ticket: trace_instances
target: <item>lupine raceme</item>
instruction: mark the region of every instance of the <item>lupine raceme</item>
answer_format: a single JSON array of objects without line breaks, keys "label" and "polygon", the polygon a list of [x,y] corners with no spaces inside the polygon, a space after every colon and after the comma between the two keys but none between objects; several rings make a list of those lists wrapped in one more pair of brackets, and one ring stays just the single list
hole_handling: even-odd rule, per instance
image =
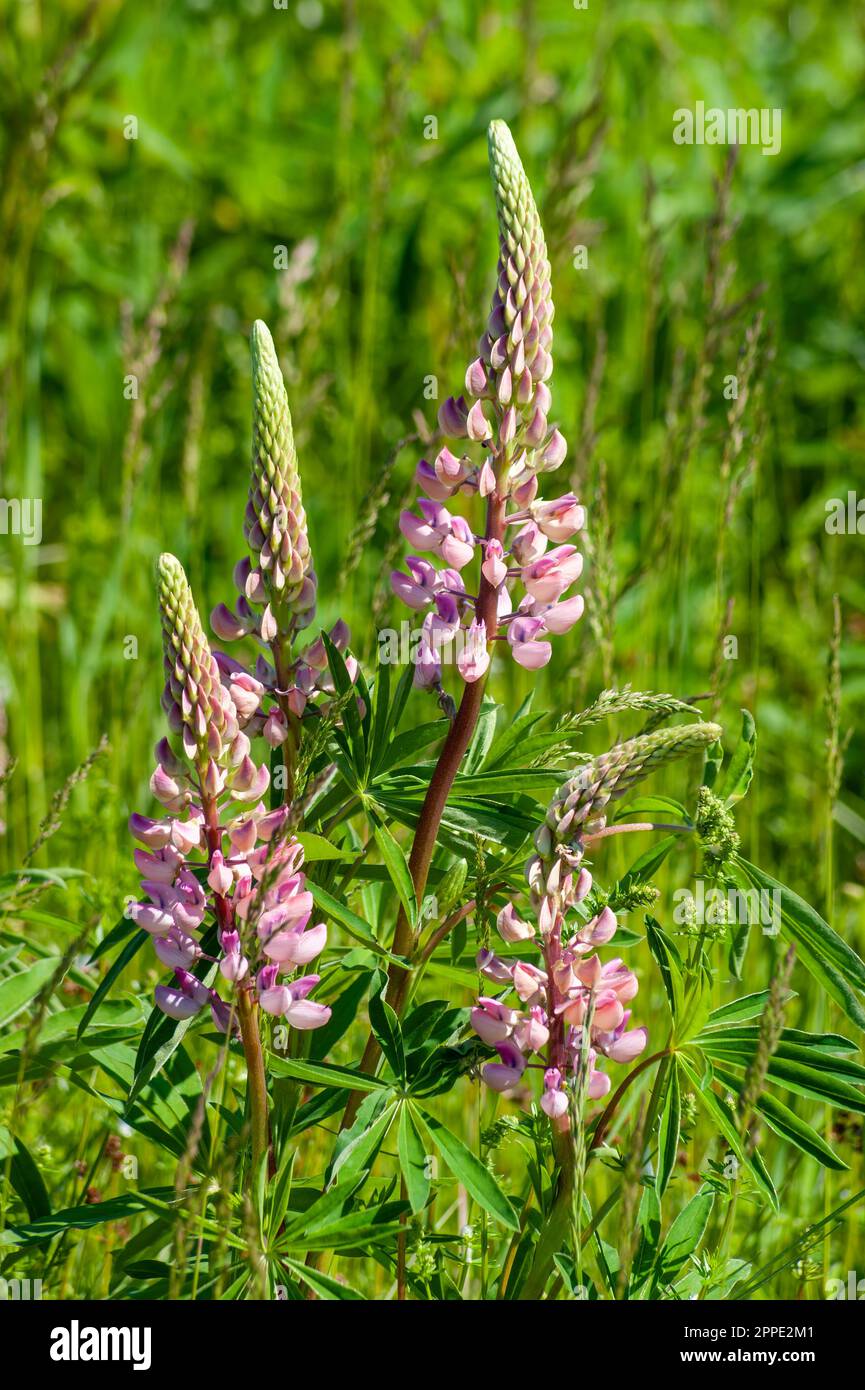
[{"label": "lupine raceme", "polygon": [[[526,866],[531,921],[523,919],[509,902],[497,916],[497,930],[506,944],[533,944],[540,950],[541,963],[507,960],[486,949],[478,954],[478,966],[485,979],[514,991],[519,1002],[515,1008],[501,995],[481,996],[472,1012],[472,1026],[481,1039],[495,1048],[499,1059],[482,1067],[483,1080],[495,1090],[508,1091],[517,1085],[530,1064],[543,1070],[542,1108],[559,1127],[568,1125],[569,1085],[582,1078],[587,1099],[598,1099],[610,1091],[611,1079],[599,1062],[631,1063],[644,1049],[649,1035],[646,1026],[630,1027],[631,1010],[626,1007],[638,992],[637,976],[617,957],[602,963],[596,949],[608,945],[617,930],[617,917],[607,905],[588,915],[582,906],[592,892],[592,875],[583,862],[587,843],[603,838],[607,823],[603,808],[660,765],[719,739],[722,730],[716,724],[702,723],[656,731],[623,743],[591,761],[557,791],[534,838],[535,851]],[[532,1053],[546,1060],[529,1064]]]},{"label": "lupine raceme", "polygon": [[320,977],[296,973],[319,955],[326,942],[326,926],[308,927],[313,905],[302,874],[303,846],[285,835],[288,807],[268,810],[263,800],[270,779],[266,766],[254,764],[232,692],[206,639],[184,570],[174,555],[162,554],[157,568],[166,680],[163,703],[178,749],[166,738],[158,743],[151,789],[168,813],[161,820],[133,814],[129,829],[142,847],[134,851],[146,899],[129,906],[129,916],[153,937],[157,958],[175,972],[172,984],[156,986],[156,1004],[173,1019],[189,1018],[209,1004],[216,1023],[223,1031],[232,1023],[233,1005],[222,998],[213,983],[217,970],[225,981],[298,1029],[319,1028],[330,1018],[330,1009],[307,998]]},{"label": "lupine raceme", "polygon": [[[295,637],[315,621],[316,585],[287,393],[270,331],[262,321],[255,321],[251,337],[253,393],[253,441],[251,475],[243,530],[250,553],[239,561],[233,574],[239,595],[233,612],[224,603],[215,607],[210,619],[217,636],[227,642],[252,635],[264,647],[251,671],[225,654],[216,654],[246,730],[263,735],[272,748],[297,738],[297,724],[311,699],[334,694],[325,645],[320,637],[295,656],[292,649]],[[349,640],[348,627],[340,620],[328,634],[338,650],[345,650]],[[355,659],[347,654],[346,665],[352,679],[357,670]]]},{"label": "lupine raceme", "polygon": [[[568,593],[582,571],[582,556],[570,539],[585,526],[585,511],[573,493],[543,501],[538,495],[539,475],[557,470],[566,457],[566,441],[550,423],[553,307],[545,239],[531,189],[507,124],[497,119],[489,127],[489,155],[499,226],[497,280],[487,325],[479,344],[479,356],[467,367],[464,395],[446,400],[439,412],[440,432],[464,451],[457,453],[445,443],[432,462],[422,459],[415,475],[423,494],[415,511],[403,511],[399,523],[404,536],[420,554],[407,557],[406,570],[392,573],[393,591],[413,610],[425,612],[415,662],[415,684],[442,693],[442,653],[453,644],[458,672],[468,684],[482,679],[490,665],[492,641],[505,641],[517,663],[532,671],[546,665],[552,654],[550,638],[568,631],[583,615],[583,597]],[[457,496],[486,499],[486,528],[478,535],[467,518],[448,506]],[[476,562],[479,571],[474,585],[467,580]]]}]

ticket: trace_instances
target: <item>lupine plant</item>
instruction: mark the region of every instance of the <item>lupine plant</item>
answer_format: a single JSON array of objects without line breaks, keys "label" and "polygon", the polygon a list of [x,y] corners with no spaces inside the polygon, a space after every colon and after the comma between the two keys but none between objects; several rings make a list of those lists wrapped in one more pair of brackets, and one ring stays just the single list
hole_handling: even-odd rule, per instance
[{"label": "lupine plant", "polygon": [[[269,329],[252,327],[252,461],[234,603],[213,609],[211,631],[231,652],[213,649],[179,557],[160,555],[153,608],[163,627],[165,736],[157,744],[149,800],[129,820],[142,893],[98,955],[119,951],[82,1014],[79,1038],[95,1030],[119,978],[149,939],[161,970],[130,1074],[98,1048],[93,1055],[125,1093],[115,1104],[129,1128],[159,1141],[177,1163],[176,1186],[103,1203],[101,1218],[139,1221],[115,1278],[118,1297],[147,1277],[156,1296],[675,1299],[748,1294],[768,1276],[728,1249],[737,1202],[773,1221],[790,1153],[827,1170],[844,1168],[813,1112],[817,1104],[865,1114],[864,1071],[847,1036],[786,1027],[793,966],[809,973],[856,1030],[865,1026],[865,965],[811,906],[744,857],[733,816],[754,775],[757,731],[747,711],[737,739],[701,716],[698,701],[622,688],[556,720],[527,700],[512,710],[497,698],[510,662],[530,673],[551,661],[554,640],[579,653],[581,536],[591,521],[578,496],[548,486],[568,453],[553,407],[553,294],[545,238],[529,183],[507,125],[493,121],[488,144],[498,223],[498,260],[491,307],[462,390],[441,405],[434,448],[416,465],[417,501],[397,523],[410,549],[390,584],[420,624],[412,662],[397,671],[382,650],[376,669],[362,669],[344,623],[316,631],[316,576],[286,389]],[[627,953],[643,940],[668,1002],[663,1016],[641,1008],[641,980]],[[737,988],[746,951],[758,955],[766,987],[741,998]],[[48,1238],[38,1218],[11,1231],[16,1249]],[[642,784],[674,768],[678,798]],[[642,853],[627,863],[631,835],[644,836]],[[614,722],[607,752],[588,748]],[[671,889],[671,871],[700,892]]]}]

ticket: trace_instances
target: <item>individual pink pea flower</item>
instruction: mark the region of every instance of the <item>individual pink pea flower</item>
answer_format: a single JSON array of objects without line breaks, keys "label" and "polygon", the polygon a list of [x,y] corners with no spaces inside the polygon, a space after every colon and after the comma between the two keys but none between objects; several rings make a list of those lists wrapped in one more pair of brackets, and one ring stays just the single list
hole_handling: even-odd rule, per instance
[{"label": "individual pink pea flower", "polygon": [[571,941],[571,945],[575,951],[582,953],[588,951],[593,947],[603,945],[609,942],[615,934],[617,927],[617,919],[609,907],[604,907],[598,915],[586,924],[578,929]]},{"label": "individual pink pea flower", "polygon": [[497,588],[503,583],[507,576],[508,568],[503,559],[503,548],[501,542],[496,539],[491,539],[485,543],[485,558],[481,568],[483,574],[493,588]]},{"label": "individual pink pea flower", "polygon": [[441,659],[437,650],[430,641],[428,633],[424,631],[414,654],[414,660],[415,668],[413,682],[416,687],[423,689],[431,688],[439,686],[441,682]]},{"label": "individual pink pea flower", "polygon": [[590,1063],[591,1067],[587,1089],[587,1097],[592,1100],[600,1099],[609,1093],[611,1086],[611,1080],[608,1074],[602,1072],[594,1067],[594,1054],[590,1052]]},{"label": "individual pink pea flower", "polygon": [[210,871],[207,878],[207,882],[214,892],[221,896],[227,896],[234,882],[234,877],[231,871],[225,864],[223,853],[219,850],[215,850],[210,861]]},{"label": "individual pink pea flower", "polygon": [[171,829],[170,822],[162,820],[154,820],[134,812],[129,819],[129,828],[132,835],[150,849],[154,851],[162,849],[169,843],[171,836]]},{"label": "individual pink pea flower", "polygon": [[557,1068],[548,1068],[544,1074],[544,1089],[540,1103],[542,1108],[551,1119],[559,1119],[568,1112],[568,1099],[567,1092],[563,1088],[563,1080],[561,1071]]},{"label": "individual pink pea flower", "polygon": [[436,478],[440,484],[446,486],[449,494],[466,480],[470,467],[470,461],[464,457],[456,457],[445,445],[435,459],[433,467]]},{"label": "individual pink pea flower", "polygon": [[257,826],[253,816],[235,821],[230,828],[229,835],[233,855],[242,856],[247,854],[254,848],[257,838]]},{"label": "individual pink pea flower", "polygon": [[541,455],[540,466],[542,471],[554,471],[564,462],[567,452],[567,442],[558,429],[554,429]]},{"label": "individual pink pea flower", "polygon": [[267,790],[269,783],[269,771],[265,763],[257,767],[247,756],[234,773],[230,781],[229,788],[232,799],[242,801],[258,801]]},{"label": "individual pink pea flower", "polygon": [[183,861],[183,855],[173,846],[169,844],[164,848],[153,853],[139,850],[134,851],[133,856],[140,873],[152,880],[172,884]]},{"label": "individual pink pea flower", "polygon": [[155,1001],[159,1008],[170,1017],[180,1020],[192,1017],[209,1002],[212,991],[193,975],[181,968],[176,968],[175,973],[175,986],[157,986],[155,990]]},{"label": "individual pink pea flower", "polygon": [[489,950],[482,949],[477,953],[476,962],[479,973],[494,983],[501,984],[512,981],[514,967],[510,966],[493,952]]},{"label": "individual pink pea flower", "polygon": [[487,646],[487,635],[485,623],[474,618],[466,633],[462,648],[457,657],[457,666],[460,674],[467,683],[474,683],[484,675],[490,665],[490,658]]},{"label": "individual pink pea flower", "polygon": [[532,603],[528,610],[531,615],[541,619],[544,631],[554,635],[562,635],[570,630],[583,615],[585,605],[583,596],[578,594],[568,599],[548,604]]},{"label": "individual pink pea flower", "polygon": [[599,1050],[613,1061],[627,1065],[645,1050],[648,1040],[648,1031],[646,1027],[639,1027],[626,1031],[632,1012],[628,1010],[624,1014],[616,1028],[609,1033],[601,1033],[593,1038]]},{"label": "individual pink pea flower", "polygon": [[478,476],[478,490],[479,494],[483,499],[489,496],[495,491],[496,485],[496,477],[495,472],[488,460],[484,460]]},{"label": "individual pink pea flower", "polygon": [[529,507],[537,495],[539,483],[536,474],[530,474],[526,480],[514,488],[512,495],[515,504],[521,508]]},{"label": "individual pink pea flower", "polygon": [[508,903],[498,914],[496,921],[497,931],[507,943],[512,944],[522,940],[532,939],[535,934],[534,927],[518,917],[512,904]]},{"label": "individual pink pea flower", "polygon": [[466,520],[460,516],[455,516],[450,519],[449,529],[441,539],[440,552],[447,565],[459,570],[463,569],[473,558],[475,547],[474,537]]},{"label": "individual pink pea flower", "polygon": [[277,707],[271,707],[262,728],[262,734],[269,747],[276,748],[282,745],[288,737],[288,723],[284,712]]},{"label": "individual pink pea flower", "polygon": [[521,567],[530,565],[544,555],[548,544],[547,539],[536,524],[530,521],[518,532],[511,545],[511,550],[515,560]]},{"label": "individual pink pea flower", "polygon": [[438,415],[438,422],[443,434],[449,437],[460,438],[466,436],[466,425],[468,410],[464,397],[460,396],[459,398],[448,397],[439,408]]},{"label": "individual pink pea flower", "polygon": [[514,1009],[509,1008],[498,1000],[488,997],[480,997],[471,1012],[471,1023],[474,1030],[483,1041],[492,1045],[505,1040],[511,1033],[520,1016]]},{"label": "individual pink pea flower", "polygon": [[264,1011],[273,1015],[284,1017],[290,1025],[301,1030],[314,1029],[325,1025],[329,1020],[332,1012],[329,1007],[310,1001],[306,997],[320,980],[318,975],[307,976],[282,986],[275,984],[277,966],[264,968],[258,975],[259,1002]]},{"label": "individual pink pea flower", "polygon": [[616,1029],[624,1017],[624,1010],[621,1002],[614,990],[600,990],[596,997],[593,1018],[592,1027],[602,1032],[606,1032]]},{"label": "individual pink pea flower", "polygon": [[415,472],[415,481],[432,500],[445,501],[453,495],[454,487],[440,479],[434,467],[425,459],[420,459]]},{"label": "individual pink pea flower", "polygon": [[537,640],[538,636],[544,629],[543,619],[517,616],[508,625],[507,636],[513,657],[526,670],[537,670],[549,663],[552,653],[551,643],[541,640]]},{"label": "individual pink pea flower", "polygon": [[142,887],[150,898],[151,902],[137,902],[129,904],[126,915],[140,928],[155,936],[168,934],[175,925],[172,908],[177,898],[169,886],[148,880],[142,883]]},{"label": "individual pink pea flower", "polygon": [[495,1048],[501,1062],[486,1064],[482,1069],[482,1076],[486,1084],[496,1091],[502,1092],[508,1090],[518,1083],[526,1067],[526,1059],[516,1045],[509,1040],[496,1043]]},{"label": "individual pink pea flower", "polygon": [[203,843],[203,813],[199,807],[189,807],[190,817],[184,821],[172,820],[170,832],[172,845],[182,854],[190,854],[193,850],[200,849]]},{"label": "individual pink pea flower", "polygon": [[188,968],[201,956],[201,949],[196,940],[173,925],[167,935],[154,937],[154,948],[158,959],[169,968]]},{"label": "individual pink pea flower", "polygon": [[[217,637],[224,641],[231,641],[238,640],[256,630],[257,624],[251,612],[249,618],[243,617],[240,611],[232,612],[225,603],[219,603],[212,611],[210,617],[210,624]],[[237,609],[248,609],[248,605],[244,605],[238,600]]]},{"label": "individual pink pea flower", "polygon": [[566,541],[573,535],[585,527],[586,516],[585,509],[579,502],[575,494],[569,493],[559,498],[534,502],[530,508],[532,518],[548,538],[557,544]]},{"label": "individual pink pea flower", "polygon": [[409,510],[402,511],[399,518],[399,529],[411,545],[417,549],[427,551],[438,549],[441,541],[441,535],[437,527],[428,520],[426,514],[426,507],[436,507],[437,512],[444,512],[447,517],[446,509],[433,503],[426,504],[426,499],[420,499],[419,505],[424,514],[421,519]]},{"label": "individual pink pea flower", "polygon": [[544,971],[526,962],[520,961],[514,965],[512,978],[515,990],[522,1001],[531,1005],[544,1002],[547,976]]},{"label": "individual pink pea flower", "polygon": [[[281,829],[290,815],[290,807],[283,805],[268,813],[258,815],[255,823],[258,836],[268,844]],[[298,844],[298,849],[302,848]]]},{"label": "individual pink pea flower", "polygon": [[427,640],[434,649],[439,650],[443,644],[454,638],[460,626],[460,611],[458,601],[451,592],[444,591],[437,594],[435,598],[435,611],[427,615],[424,621],[423,630]]},{"label": "individual pink pea flower", "polygon": [[229,693],[241,720],[247,720],[253,717],[258,710],[261,700],[265,693],[264,686],[247,672],[240,670],[229,676]]},{"label": "individual pink pea flower", "polygon": [[308,929],[305,926],[305,920],[301,918],[301,923],[291,929],[278,931],[267,939],[262,948],[265,955],[278,963],[299,966],[306,965],[321,953],[327,942],[327,929],[324,923]]},{"label": "individual pink pea flower", "polygon": [[483,403],[477,399],[468,413],[465,426],[469,439],[478,442],[483,442],[492,438],[492,428],[483,411]]},{"label": "individual pink pea flower", "polygon": [[[201,925],[207,905],[205,894],[196,876],[184,867],[179,872],[172,888],[168,891],[173,895],[170,899],[166,897],[164,901],[173,903],[172,910],[175,922],[181,928],[188,931],[197,930]],[[150,891],[148,884],[142,883],[146,888]]]},{"label": "individual pink pea flower", "polygon": [[466,371],[465,380],[466,394],[476,398],[481,397],[486,393],[488,386],[486,367],[484,361],[480,358],[476,358],[469,366]]},{"label": "individual pink pea flower", "polygon": [[155,798],[169,811],[182,812],[190,799],[190,793],[182,787],[179,781],[169,775],[160,763],[154,771],[150,780],[150,788]]},{"label": "individual pink pea flower", "polygon": [[545,1012],[538,1006],[533,1006],[527,1015],[521,1018],[514,1027],[513,1036],[516,1043],[523,1052],[539,1052],[544,1048],[549,1040],[550,1033]]},{"label": "individual pink pea flower", "polygon": [[240,938],[238,932],[234,930],[222,931],[220,941],[224,954],[219,963],[219,971],[225,979],[236,983],[247,975],[249,967],[249,962],[242,952]]},{"label": "individual pink pea flower", "polygon": [[625,966],[621,959],[613,959],[605,964],[602,971],[602,979],[604,986],[613,989],[616,993],[618,998],[624,1003],[634,998],[638,992],[639,986],[636,974]]},{"label": "individual pink pea flower", "polygon": [[552,603],[580,576],[583,563],[582,555],[572,545],[563,545],[544,555],[522,570],[522,579],[527,591],[536,600],[546,603]]},{"label": "individual pink pea flower", "polygon": [[420,609],[432,601],[441,581],[437,570],[430,560],[423,560],[420,556],[410,555],[405,562],[410,574],[403,574],[401,570],[395,570],[391,575],[391,586],[396,597],[414,609]]}]

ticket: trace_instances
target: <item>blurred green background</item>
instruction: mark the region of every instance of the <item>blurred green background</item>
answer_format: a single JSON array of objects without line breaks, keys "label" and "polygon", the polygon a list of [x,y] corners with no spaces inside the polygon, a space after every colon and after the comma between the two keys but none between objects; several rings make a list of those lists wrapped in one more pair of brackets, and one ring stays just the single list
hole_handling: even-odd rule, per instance
[{"label": "blurred green background", "polygon": [[[2,243],[0,338],[2,496],[43,499],[42,545],[0,537],[5,755],[20,760],[4,814],[9,863],[20,863],[54,790],[106,732],[113,748],[61,831],[60,858],[94,868],[123,830],[98,781],[118,791],[124,810],[143,801],[162,681],[151,569],[159,549],[174,549],[190,571],[203,610],[232,595],[231,568],[240,551],[250,433],[247,333],[257,315],[272,325],[290,389],[325,620],[344,613],[361,656],[375,649],[370,613],[399,618],[383,577],[397,558],[395,519],[423,446],[394,447],[436,416],[428,391],[456,392],[484,320],[495,264],[495,222],[486,169],[485,124],[495,115],[511,122],[541,206],[552,254],[557,312],[554,412],[572,447],[568,467],[592,514],[591,615],[558,649],[542,684],[561,709],[578,708],[606,682],[692,695],[721,684],[723,717],[736,724],[741,703],[755,711],[762,742],[750,848],[809,887],[826,833],[823,689],[834,591],[842,597],[843,728],[854,725],[865,691],[863,538],[825,534],[825,504],[861,478],[865,350],[863,14],[857,5],[570,3],[334,3],[36,4],[2,5]],[[782,151],[774,158],[744,146],[732,178],[724,227],[712,229],[726,149],[673,144],[673,110],[698,102],[783,109]],[[865,875],[861,737],[852,737],[841,798],[840,879],[857,901]],[[737,454],[723,393],[758,307],[765,316]],[[716,661],[728,601],[737,659]],[[496,692],[533,679],[503,664]],[[714,284],[707,282],[707,238],[714,244]]]},{"label": "blurred green background", "polygon": [[[3,793],[5,867],[20,865],[56,790],[106,733],[110,743],[36,863],[73,864],[93,874],[74,889],[79,919],[110,925],[137,882],[124,824],[130,809],[146,810],[162,678],[152,564],[162,548],[178,553],[205,610],[234,596],[230,570],[241,552],[250,441],[249,325],[258,316],[270,323],[289,385],[324,621],[347,618],[358,656],[371,658],[378,628],[406,615],[390,599],[386,575],[404,553],[396,524],[439,399],[458,391],[485,319],[497,252],[484,129],[494,115],[510,122],[540,206],[552,257],[556,328],[553,413],[572,447],[553,491],[575,486],[589,507],[588,613],[540,675],[541,697],[561,712],[579,709],[606,684],[701,695],[735,735],[743,704],[757,716],[758,775],[740,821],[746,854],[809,897],[862,951],[865,833],[861,715],[865,693],[865,538],[826,533],[826,503],[862,486],[865,260],[865,18],[860,5],[594,0],[582,11],[567,1],[345,0],[71,4],[1,4],[0,496],[43,499],[41,546],[0,535],[2,762],[18,764]],[[727,149],[673,144],[673,111],[696,105],[782,108],[782,148],[775,158],[747,145],[726,173]],[[842,779],[837,794],[827,756],[827,676],[836,592],[840,599]],[[492,687],[513,708],[537,678],[501,662]],[[729,376],[739,377],[739,400],[724,399]],[[416,718],[433,717],[417,694]]]}]

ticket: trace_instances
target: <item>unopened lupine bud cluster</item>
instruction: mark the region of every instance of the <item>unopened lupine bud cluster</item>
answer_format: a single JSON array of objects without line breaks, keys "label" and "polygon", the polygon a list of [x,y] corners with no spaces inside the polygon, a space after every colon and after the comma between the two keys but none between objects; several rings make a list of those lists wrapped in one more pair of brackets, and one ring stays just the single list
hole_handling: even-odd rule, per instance
[{"label": "unopened lupine bud cluster", "polygon": [[[444,445],[433,461],[422,459],[415,477],[425,496],[419,499],[417,512],[404,511],[399,522],[405,538],[423,554],[407,557],[407,571],[392,574],[392,589],[411,608],[425,613],[416,664],[416,684],[440,689],[443,646],[456,643],[458,670],[467,683],[483,677],[490,663],[490,625],[477,617],[477,597],[463,575],[478,553],[483,580],[496,594],[496,626],[503,629],[515,661],[530,670],[545,666],[552,656],[550,637],[567,632],[583,615],[583,598],[566,594],[582,573],[582,557],[570,539],[585,526],[585,510],[572,492],[547,501],[538,498],[538,474],[556,470],[566,457],[566,441],[550,423],[553,309],[546,246],[533,195],[506,123],[494,120],[489,129],[490,162],[499,221],[498,277],[488,324],[479,344],[479,357],[467,368],[465,395],[447,400],[439,410],[439,425],[445,437],[481,446],[480,460]],[[446,506],[457,494],[488,499],[505,506],[501,535],[476,535],[467,519]]]},{"label": "unopened lupine bud cluster", "polygon": [[[253,420],[252,466],[244,531],[250,553],[239,561],[233,575],[239,594],[234,611],[220,603],[211,614],[211,624],[219,639],[230,641],[251,635],[280,654],[280,670],[261,654],[252,673],[229,657],[217,654],[224,678],[228,681],[242,719],[253,721],[251,733],[262,733],[272,747],[284,742],[287,736],[285,711],[276,705],[266,713],[260,702],[267,696],[276,697],[299,719],[311,697],[331,697],[334,689],[323,642],[320,637],[292,659],[289,654],[294,636],[315,621],[316,587],[287,394],[272,338],[264,322],[256,321],[252,330]],[[347,626],[340,620],[329,633],[337,649],[344,650],[350,640]],[[357,662],[350,655],[345,661],[353,680]]]},{"label": "unopened lupine bud cluster", "polygon": [[229,689],[223,684],[220,668],[206,638],[182,565],[172,554],[163,554],[158,561],[158,594],[162,626],[164,664],[166,681],[161,702],[172,733],[181,737],[182,753],[177,756],[166,738],[157,747],[157,765],[150,783],[153,793],[169,811],[183,811],[197,791],[215,798],[227,790],[235,801],[258,800],[266,790],[270,779],[266,766],[256,767],[250,757],[250,739],[242,730],[235,702]]},{"label": "unopened lupine bud cluster", "polygon": [[253,989],[262,1008],[299,1028],[316,1028],[327,1022],[331,1010],[306,998],[320,977],[295,973],[321,953],[327,937],[324,924],[308,928],[313,902],[302,871],[303,851],[298,841],[280,839],[290,812],[288,806],[269,811],[262,800],[270,782],[267,767],[253,764],[230,686],[223,685],[180,563],[169,554],[159,560],[159,590],[167,680],[164,701],[172,731],[181,736],[177,753],[166,738],[160,742],[150,789],[168,813],[161,820],[133,814],[129,829],[141,847],[134,851],[145,897],[128,908],[129,917],[152,936],[158,959],[174,971],[174,983],[156,988],[156,1003],[168,1016],[184,1020],[209,1005],[217,1027],[228,1028],[232,1007],[193,971],[199,963],[214,962],[224,980],[243,989]]},{"label": "unopened lupine bud cluster", "polygon": [[597,1065],[602,1057],[626,1065],[642,1053],[649,1038],[645,1027],[629,1028],[631,1010],[626,1007],[638,992],[637,977],[618,957],[602,963],[596,949],[610,943],[618,926],[615,914],[607,905],[587,920],[575,911],[592,890],[592,876],[583,863],[586,837],[602,834],[606,826],[604,807],[661,764],[715,741],[722,734],[718,725],[705,723],[663,730],[628,741],[591,761],[557,791],[534,838],[535,851],[525,867],[533,922],[522,919],[510,902],[498,913],[497,930],[507,944],[532,943],[541,949],[542,965],[520,960],[513,963],[486,949],[477,956],[480,973],[495,984],[512,986],[520,1003],[515,1008],[504,997],[482,996],[472,1012],[472,1025],[482,1040],[494,1046],[499,1059],[483,1066],[482,1077],[494,1090],[507,1091],[520,1081],[532,1055],[546,1053],[541,1106],[552,1119],[563,1122],[569,1106],[568,1081],[576,1076],[584,1080],[588,1099],[600,1098],[610,1090],[610,1076]]}]

